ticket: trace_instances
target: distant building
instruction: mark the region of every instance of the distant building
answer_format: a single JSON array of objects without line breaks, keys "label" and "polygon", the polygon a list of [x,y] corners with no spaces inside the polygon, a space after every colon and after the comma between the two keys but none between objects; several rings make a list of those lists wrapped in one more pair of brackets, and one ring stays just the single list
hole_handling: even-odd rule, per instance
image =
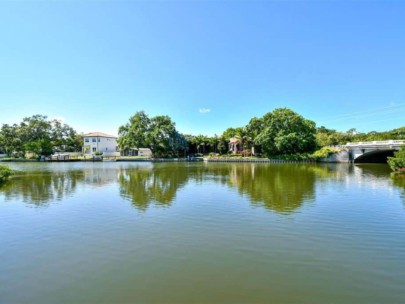
[{"label": "distant building", "polygon": [[117,136],[110,135],[100,132],[94,132],[83,135],[83,155],[92,155],[96,152],[102,152],[104,156],[119,156],[117,141]]},{"label": "distant building", "polygon": [[242,149],[242,142],[241,138],[237,137],[234,137],[229,140],[229,151],[232,151],[233,154],[235,154],[241,151]]},{"label": "distant building", "polygon": [[121,151],[121,155],[124,156],[139,156],[148,157],[152,157],[152,153],[151,149],[147,148],[128,148],[130,149],[125,149]]},{"label": "distant building", "polygon": [[139,148],[138,151],[138,156],[151,157],[152,157],[152,153],[151,149],[147,148]]}]

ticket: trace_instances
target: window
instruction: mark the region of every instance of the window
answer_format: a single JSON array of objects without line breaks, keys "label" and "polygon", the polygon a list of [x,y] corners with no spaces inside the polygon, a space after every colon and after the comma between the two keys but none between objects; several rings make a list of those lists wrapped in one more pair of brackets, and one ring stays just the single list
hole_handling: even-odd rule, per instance
[{"label": "window", "polygon": [[96,147],[93,147],[92,150],[92,152],[96,152]]},{"label": "window", "polygon": [[85,142],[89,142],[89,138],[85,138]]},{"label": "window", "polygon": [[96,142],[96,138],[92,138],[92,142]]},{"label": "window", "polygon": [[98,142],[100,142],[100,138],[98,138]]}]

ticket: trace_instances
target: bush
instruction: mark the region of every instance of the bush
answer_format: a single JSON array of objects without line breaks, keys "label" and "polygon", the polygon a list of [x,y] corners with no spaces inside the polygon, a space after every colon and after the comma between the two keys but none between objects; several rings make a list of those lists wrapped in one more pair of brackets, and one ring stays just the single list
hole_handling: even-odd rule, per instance
[{"label": "bush", "polygon": [[226,158],[241,158],[242,157],[241,154],[230,154],[226,155]]},{"label": "bush", "polygon": [[100,152],[98,151],[94,153],[94,155],[99,156],[103,155],[103,152]]},{"label": "bush", "polygon": [[312,156],[312,155],[305,153],[294,153],[296,154],[292,154],[280,155],[269,157],[273,159],[278,159],[292,161],[311,161],[315,159]]},{"label": "bush", "polygon": [[318,159],[326,158],[333,154],[338,153],[342,151],[342,149],[340,149],[332,147],[324,147],[319,150],[315,151],[311,156],[312,157],[315,159],[320,160]]},{"label": "bush", "polygon": [[0,184],[4,183],[10,176],[14,174],[14,171],[7,166],[3,165],[0,165]]},{"label": "bush", "polygon": [[394,153],[394,157],[388,157],[388,163],[392,170],[395,171],[403,171],[405,168],[405,146],[402,146],[400,151]]}]

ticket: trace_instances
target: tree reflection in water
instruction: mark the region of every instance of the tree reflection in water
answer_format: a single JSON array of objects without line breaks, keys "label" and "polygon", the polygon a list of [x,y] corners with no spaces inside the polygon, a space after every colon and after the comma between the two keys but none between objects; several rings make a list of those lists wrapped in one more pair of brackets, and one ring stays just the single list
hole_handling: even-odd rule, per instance
[{"label": "tree reflection in water", "polygon": [[183,164],[174,164],[172,163],[165,166],[161,164],[157,164],[150,168],[141,167],[129,169],[124,169],[119,172],[120,193],[123,198],[130,200],[137,209],[145,211],[150,204],[156,204],[164,206],[169,206],[171,202],[175,199],[177,191],[186,184],[190,177],[188,174],[188,167]]},{"label": "tree reflection in water", "polygon": [[312,166],[304,165],[280,165],[270,166],[259,164],[212,164],[196,166],[189,166],[182,164],[167,164],[163,166],[155,166],[151,168],[140,168],[128,170],[124,170],[119,174],[120,192],[123,197],[132,201],[135,207],[144,210],[152,203],[168,206],[174,200],[177,191],[191,179],[200,182],[212,179],[216,181],[238,189],[239,193],[248,195],[252,204],[261,205],[270,210],[281,213],[290,213],[301,206],[305,200],[312,200],[314,196],[314,188],[316,177],[316,171]]},{"label": "tree reflection in water", "polygon": [[401,173],[403,174],[392,173],[391,176],[394,186],[395,186],[401,189],[401,199],[404,205],[405,203],[405,174]]},{"label": "tree reflection in water", "polygon": [[31,203],[37,205],[45,204],[54,201],[59,201],[76,190],[79,183],[83,183],[84,179],[84,175],[82,170],[73,170],[75,171],[55,172],[34,172],[17,176],[0,188],[0,193],[2,193],[6,200],[17,199],[24,201],[22,202]]},{"label": "tree reflection in water", "polygon": [[2,187],[0,189],[0,194],[4,194],[5,200],[13,200],[18,199],[26,203],[30,203],[39,206],[45,206],[49,203],[62,200],[76,191],[79,186],[85,184],[91,187],[101,187],[112,182],[116,182],[117,178],[117,168],[110,169],[106,169],[94,167],[84,167],[86,168],[61,171],[33,171],[20,174],[16,176]]},{"label": "tree reflection in water", "polygon": [[284,214],[292,213],[306,201],[313,200],[316,177],[316,172],[312,166],[308,165],[283,165],[265,166],[253,164],[251,165],[233,166],[230,175],[230,184],[236,186],[241,194],[245,194],[249,196],[251,203],[256,206],[261,206],[273,211]]},{"label": "tree reflection in water", "polygon": [[196,183],[190,187],[204,187],[206,181],[219,183],[238,190],[239,194],[247,196],[253,206],[261,206],[269,210],[282,214],[289,214],[295,212],[305,203],[315,199],[315,185],[324,181],[337,180],[347,183],[372,183],[377,187],[386,187],[392,185],[404,190],[402,197],[405,202],[405,178],[394,178],[391,184],[385,167],[341,165],[281,164],[264,164],[190,163],[156,163],[136,165],[120,164],[106,168],[96,166],[64,171],[32,172],[15,177],[0,188],[0,194],[7,200],[18,200],[43,206],[52,201],[59,201],[74,193],[81,184],[87,187],[104,187],[105,185],[118,182],[119,192],[121,197],[132,202],[133,206],[139,210],[145,210],[150,206],[169,206],[175,200],[177,192],[192,181]]}]

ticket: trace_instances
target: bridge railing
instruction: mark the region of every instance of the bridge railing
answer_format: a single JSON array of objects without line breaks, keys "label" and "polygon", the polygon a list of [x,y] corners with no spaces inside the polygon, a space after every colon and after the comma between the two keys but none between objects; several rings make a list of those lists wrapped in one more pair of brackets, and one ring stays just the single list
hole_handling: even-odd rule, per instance
[{"label": "bridge railing", "polygon": [[405,140],[386,140],[382,141],[378,141],[360,142],[350,142],[345,145],[348,146],[368,146],[383,145],[381,146],[388,145],[392,145],[392,144],[396,145],[400,145],[405,144]]}]

